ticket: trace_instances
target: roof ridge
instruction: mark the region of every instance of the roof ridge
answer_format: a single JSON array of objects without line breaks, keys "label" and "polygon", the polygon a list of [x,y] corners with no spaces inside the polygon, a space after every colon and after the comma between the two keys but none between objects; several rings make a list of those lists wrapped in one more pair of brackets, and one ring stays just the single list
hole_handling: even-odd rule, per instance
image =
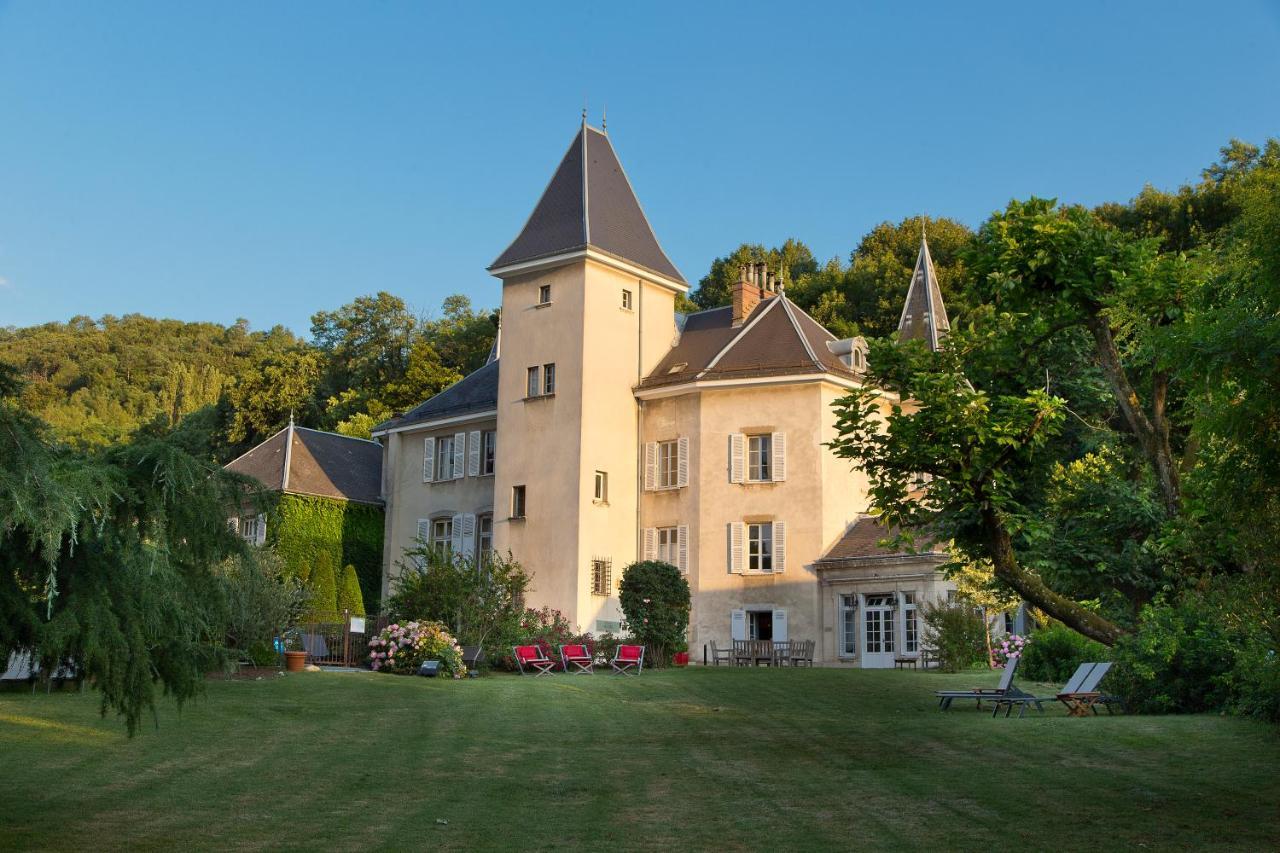
[{"label": "roof ridge", "polygon": [[298,426],[294,426],[294,430],[299,430],[346,439],[381,445],[377,441],[330,431]]},{"label": "roof ridge", "polygon": [[699,379],[716,366],[722,358],[730,352],[738,342],[742,340],[748,332],[758,324],[773,308],[776,303],[775,298],[764,301],[764,309],[759,311],[756,315],[743,325],[742,329],[737,333],[697,375]]},{"label": "roof ridge", "polygon": [[251,454],[269,442],[277,436],[289,429],[287,425],[278,430],[263,440],[235,458],[224,464],[224,467],[228,466]]},{"label": "roof ridge", "polygon": [[[538,197],[538,201],[533,206],[515,236],[489,267],[491,269],[497,264],[497,260],[501,259],[520,239],[538,211],[542,200],[554,182],[559,172],[559,167],[578,142],[579,137],[584,135],[586,126],[584,121],[583,127],[567,147],[564,154],[546,182]],[[584,185],[585,183],[585,163],[584,165]]]},{"label": "roof ridge", "polygon": [[783,308],[797,336],[801,341],[804,346],[806,352],[815,366],[825,370],[825,366],[821,362],[800,326],[793,312],[790,301],[784,294],[780,294],[777,298],[783,300]]}]

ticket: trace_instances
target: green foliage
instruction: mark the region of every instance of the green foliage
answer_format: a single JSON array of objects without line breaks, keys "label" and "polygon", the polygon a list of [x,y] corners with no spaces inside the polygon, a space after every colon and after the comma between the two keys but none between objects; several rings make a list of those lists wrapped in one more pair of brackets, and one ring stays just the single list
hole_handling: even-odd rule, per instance
[{"label": "green foliage", "polygon": [[398,621],[437,621],[445,624],[463,645],[480,645],[484,650],[486,659],[491,662],[509,657],[512,645],[525,639],[522,631],[523,601],[530,579],[520,564],[509,557],[495,554],[479,565],[470,558],[455,558],[421,544],[406,551],[406,562],[400,564],[400,573],[388,602],[389,615]]},{"label": "green foliage", "polygon": [[339,613],[346,612],[356,616],[364,617],[366,613],[358,577],[353,565],[349,564],[343,568],[338,591],[337,608]]},{"label": "green foliage", "polygon": [[324,498],[285,494],[280,495],[268,514],[268,539],[292,573],[306,580],[312,568],[323,558],[332,566],[353,565],[359,578],[363,600],[371,611],[376,611],[381,589],[381,568],[384,527],[383,510],[379,507]]},{"label": "green foliage", "polygon": [[316,424],[319,414],[315,396],[321,369],[320,355],[310,348],[301,345],[279,352],[273,352],[246,371],[228,395],[233,412],[227,438],[231,443],[247,447],[255,444],[285,427],[292,416],[298,424]]},{"label": "green foliage", "polygon": [[1038,629],[1031,634],[1030,641],[1024,648],[1019,668],[1019,675],[1030,680],[1062,685],[1069,679],[1081,663],[1111,660],[1111,650],[1096,642],[1061,624],[1052,625]]},{"label": "green foliage", "polygon": [[271,646],[273,639],[297,625],[307,608],[309,593],[300,581],[288,573],[282,560],[270,549],[251,549],[245,553],[227,559],[219,566],[218,573],[226,603],[226,646],[252,655],[256,663],[271,663],[277,657]]},{"label": "green foliage", "polygon": [[767,263],[770,270],[781,276],[783,285],[788,286],[802,277],[817,271],[818,266],[810,249],[802,242],[788,237],[782,246],[768,249],[759,244],[742,244],[728,256],[713,260],[709,273],[700,280],[697,286],[691,293],[692,302],[701,310],[732,303],[732,285],[739,280],[741,266],[748,263]]},{"label": "green foliage", "polygon": [[687,642],[687,632],[691,602],[689,584],[676,566],[660,561],[641,561],[625,567],[619,587],[620,603],[624,616],[626,629],[636,641],[646,646],[645,666],[663,667],[670,663],[670,655],[679,644]]},{"label": "green foliage", "polygon": [[373,670],[405,675],[415,675],[423,662],[433,660],[440,661],[441,675],[449,675],[458,678],[466,673],[460,645],[442,623],[429,621],[412,621],[404,624],[394,623],[390,625],[369,642],[370,665]]},{"label": "green foliage", "polygon": [[311,571],[307,582],[310,596],[306,617],[307,622],[323,623],[340,621],[337,610],[338,594],[333,562],[327,553],[321,553]]},{"label": "green foliage", "polygon": [[1147,713],[1220,711],[1246,714],[1280,722],[1280,586],[1270,577],[1255,575],[1220,581],[1207,590],[1189,589],[1174,598],[1158,601],[1143,610],[1137,631],[1114,649],[1119,666],[1114,689],[1124,697],[1129,710]]},{"label": "green foliage", "polygon": [[979,610],[973,604],[962,599],[950,601],[926,601],[920,611],[920,615],[927,627],[928,640],[937,651],[940,669],[946,672],[958,672],[986,662],[988,652],[985,625]]},{"label": "green foliage", "polygon": [[505,669],[512,670],[518,669],[511,646],[518,645],[536,645],[543,655],[556,662],[556,668],[561,668],[560,657],[560,647],[565,644],[591,640],[589,635],[575,635],[572,626],[559,610],[544,606],[540,609],[528,608],[520,615],[517,630],[512,643],[498,652],[502,655],[494,660]]}]

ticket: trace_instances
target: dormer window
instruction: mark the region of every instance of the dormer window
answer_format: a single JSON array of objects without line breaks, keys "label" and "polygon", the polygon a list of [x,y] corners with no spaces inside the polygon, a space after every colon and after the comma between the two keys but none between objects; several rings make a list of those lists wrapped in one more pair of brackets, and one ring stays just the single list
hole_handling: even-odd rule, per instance
[{"label": "dormer window", "polygon": [[544,284],[539,287],[538,298],[538,305],[549,305],[551,302],[551,284]]},{"label": "dormer window", "polygon": [[668,375],[671,375],[679,373],[685,370],[688,366],[688,362],[681,362],[673,365],[667,370]]},{"label": "dormer window", "polygon": [[904,316],[903,325],[903,331],[908,332],[911,330],[913,320],[912,315],[908,314]]}]

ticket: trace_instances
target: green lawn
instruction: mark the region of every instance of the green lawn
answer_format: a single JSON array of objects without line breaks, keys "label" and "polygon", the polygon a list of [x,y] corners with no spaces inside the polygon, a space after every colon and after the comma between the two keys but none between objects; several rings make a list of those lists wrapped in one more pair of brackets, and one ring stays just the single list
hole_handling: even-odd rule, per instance
[{"label": "green lawn", "polygon": [[967,708],[938,713],[929,691],[995,680],[994,676],[846,670],[719,670],[646,672],[639,678],[563,676],[537,679],[498,675],[461,683],[374,674],[299,674],[258,681],[210,681],[206,697],[179,713],[166,703],[158,723],[130,741],[117,721],[98,718],[94,694],[0,692],[0,848],[271,848],[357,850],[388,848],[632,849],[681,848],[818,850],[925,847],[960,849],[1015,848],[1275,849],[1280,846],[1280,732],[1261,724],[1218,716],[1067,718],[1059,708],[1025,719],[995,719]]}]

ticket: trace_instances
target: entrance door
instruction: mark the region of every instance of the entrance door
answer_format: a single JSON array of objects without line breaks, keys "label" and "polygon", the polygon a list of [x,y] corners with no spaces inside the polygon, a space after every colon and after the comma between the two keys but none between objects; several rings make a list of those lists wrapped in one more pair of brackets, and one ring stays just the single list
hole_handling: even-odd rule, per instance
[{"label": "entrance door", "polygon": [[763,611],[749,611],[747,615],[749,627],[749,639],[756,640],[774,640],[773,619],[773,610],[767,610]]},{"label": "entrance door", "polygon": [[863,645],[862,668],[888,668],[894,666],[895,650],[895,633],[893,595],[868,595],[865,600],[863,611]]}]

